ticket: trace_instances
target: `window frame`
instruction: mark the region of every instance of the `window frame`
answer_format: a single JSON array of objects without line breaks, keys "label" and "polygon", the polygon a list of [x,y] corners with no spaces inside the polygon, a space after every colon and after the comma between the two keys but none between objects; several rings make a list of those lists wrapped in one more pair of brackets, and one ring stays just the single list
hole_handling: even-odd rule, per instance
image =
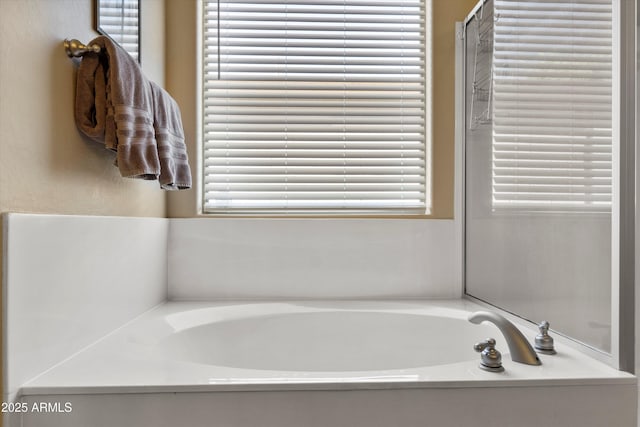
[{"label": "window frame", "polygon": [[421,46],[425,50],[423,67],[424,77],[424,96],[423,100],[424,120],[424,136],[422,141],[424,153],[424,161],[422,166],[424,174],[424,191],[425,207],[401,209],[384,209],[314,208],[278,209],[259,208],[255,209],[233,208],[208,208],[205,187],[205,132],[204,107],[206,100],[204,88],[205,82],[204,69],[205,65],[204,54],[204,10],[205,0],[199,0],[199,41],[200,45],[199,78],[199,87],[198,124],[200,135],[199,151],[201,155],[199,185],[199,211],[201,215],[206,216],[289,217],[343,217],[347,218],[362,217],[385,218],[429,218],[432,210],[432,179],[433,173],[431,164],[432,148],[431,97],[432,93],[431,74],[431,33],[432,28],[430,20],[431,10],[430,0],[425,1],[423,7],[423,34]]}]

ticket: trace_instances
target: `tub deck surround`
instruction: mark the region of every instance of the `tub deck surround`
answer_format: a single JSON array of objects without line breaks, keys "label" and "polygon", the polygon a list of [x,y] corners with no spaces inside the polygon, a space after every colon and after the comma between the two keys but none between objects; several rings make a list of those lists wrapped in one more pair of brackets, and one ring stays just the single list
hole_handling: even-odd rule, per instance
[{"label": "tub deck surround", "polygon": [[117,328],[167,299],[167,243],[170,221],[162,218],[142,218],[2,213],[3,234],[3,288],[4,376],[4,401],[9,401],[24,383],[66,359]]},{"label": "tub deck surround", "polygon": [[[543,424],[566,427],[635,427],[637,390],[636,378],[601,363],[557,341],[558,356],[541,356],[542,366],[531,366],[515,363],[504,353],[505,372],[497,374],[481,370],[472,344],[489,336],[495,337],[501,350],[506,349],[499,330],[492,325],[474,325],[466,321],[470,312],[482,308],[471,301],[303,301],[277,302],[169,302],[146,313],[21,387],[20,401],[30,407],[34,404],[71,405],[73,412],[44,414],[29,412],[9,419],[8,427],[77,427],[112,425],[168,427],[176,426],[279,427],[321,426],[344,427],[415,427],[422,426],[453,427],[479,425],[490,427],[538,427]],[[525,328],[526,337],[534,339],[535,328]],[[405,354],[407,350],[422,354],[423,359]],[[354,370],[360,360],[364,370]]]},{"label": "tub deck surround", "polygon": [[[474,325],[466,321],[469,312],[481,308],[473,302],[462,300],[442,301],[342,301],[242,302],[211,303],[201,302],[169,302],[148,312],[24,385],[20,390],[21,397],[87,394],[249,391],[338,390],[437,388],[465,388],[628,385],[635,386],[637,380],[632,375],[618,371],[559,342],[556,356],[540,355],[542,366],[530,366],[512,362],[499,330],[490,324]],[[504,373],[490,373],[478,368],[479,356],[473,349],[473,344],[490,336],[496,338],[497,346],[503,353]],[[532,327],[522,330],[532,341],[536,332]],[[384,329],[384,323],[396,329]]]},{"label": "tub deck surround", "polygon": [[[474,325],[466,320],[470,312],[487,309],[469,300],[453,299],[460,295],[453,222],[390,221],[382,231],[380,221],[345,221],[174,220],[10,214],[4,216],[3,243],[5,362],[5,401],[74,407],[70,413],[2,414],[5,427],[26,427],[223,425],[230,427],[348,426],[352,427],[423,426],[454,427],[474,425],[540,427],[540,407],[556,425],[566,427],[636,426],[637,379],[577,350],[556,337],[557,356],[541,356],[542,366],[529,366],[512,362],[500,331],[494,325]],[[503,355],[504,373],[482,371],[473,344],[492,336]],[[538,329],[519,325],[532,343]],[[314,227],[309,240],[298,237]]]}]

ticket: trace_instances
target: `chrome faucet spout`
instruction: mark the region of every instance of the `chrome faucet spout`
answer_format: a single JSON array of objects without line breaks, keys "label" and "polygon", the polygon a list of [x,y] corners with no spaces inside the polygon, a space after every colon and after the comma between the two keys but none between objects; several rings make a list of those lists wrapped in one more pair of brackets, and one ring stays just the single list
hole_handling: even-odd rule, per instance
[{"label": "chrome faucet spout", "polygon": [[541,362],[536,353],[522,333],[517,329],[515,325],[505,318],[497,313],[485,311],[478,311],[469,315],[468,319],[471,323],[478,324],[484,321],[489,321],[498,327],[502,333],[507,343],[512,360],[516,362],[532,365],[540,365]]}]

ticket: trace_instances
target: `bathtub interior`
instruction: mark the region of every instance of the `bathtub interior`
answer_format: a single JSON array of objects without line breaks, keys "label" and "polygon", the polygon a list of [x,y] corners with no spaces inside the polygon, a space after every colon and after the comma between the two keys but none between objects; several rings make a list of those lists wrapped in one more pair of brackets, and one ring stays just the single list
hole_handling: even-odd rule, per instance
[{"label": "bathtub interior", "polygon": [[470,348],[468,344],[473,338],[463,339],[471,335],[465,319],[456,319],[427,315],[380,311],[341,311],[328,309],[320,311],[303,311],[266,314],[199,325],[178,332],[168,337],[159,344],[160,349],[178,359],[211,365],[279,371],[369,371],[412,368],[460,362],[470,359]]}]

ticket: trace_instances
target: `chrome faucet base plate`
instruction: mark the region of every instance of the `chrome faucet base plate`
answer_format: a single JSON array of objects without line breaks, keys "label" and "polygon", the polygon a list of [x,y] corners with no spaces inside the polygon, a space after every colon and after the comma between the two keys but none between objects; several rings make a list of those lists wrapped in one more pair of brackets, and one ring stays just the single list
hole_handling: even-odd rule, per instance
[{"label": "chrome faucet base plate", "polygon": [[493,367],[487,366],[483,364],[479,364],[480,369],[482,369],[489,372],[502,372],[505,370],[503,366],[495,367]]}]

